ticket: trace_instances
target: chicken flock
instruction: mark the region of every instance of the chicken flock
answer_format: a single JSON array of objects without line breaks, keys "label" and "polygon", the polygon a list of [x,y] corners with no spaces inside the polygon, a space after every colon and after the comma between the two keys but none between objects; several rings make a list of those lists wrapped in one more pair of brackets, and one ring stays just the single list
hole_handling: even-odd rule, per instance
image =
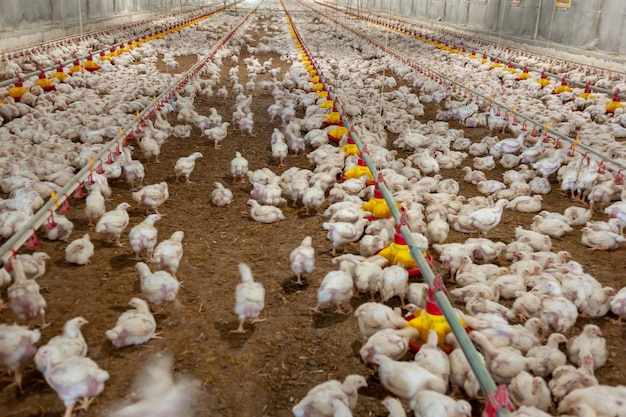
[{"label": "chicken flock", "polygon": [[[310,314],[354,314],[363,343],[358,353],[390,396],[381,401],[392,417],[405,416],[408,409],[421,416],[469,416],[480,393],[478,382],[452,334],[445,339],[450,351],[444,354],[432,333],[410,360],[406,358],[419,333],[402,317],[426,306],[427,285],[414,280],[402,263],[394,265],[377,253],[393,242],[397,233],[394,219],[373,217],[364,205],[376,192],[365,176],[337,180],[361,163],[343,136],[337,145],[329,143],[328,106],[312,90],[314,84],[286,26],[285,17],[251,17],[223,49],[134,135],[135,145],[110,153],[110,163],[94,163],[93,157],[116,132],[106,127],[125,125],[174,79],[153,69],[159,53],[171,60],[172,45],[187,48],[176,53],[207,55],[207,40],[216,41],[237,23],[230,16],[217,16],[121,54],[113,64],[102,61],[101,73],[79,71],[49,94],[34,88],[17,103],[2,89],[0,137],[7,145],[2,151],[2,237],[9,238],[29,220],[48,197],[70,181],[75,171],[91,164],[83,219],[53,213],[40,230],[49,239],[65,243],[65,262],[85,266],[96,252],[93,241],[109,239],[105,246],[127,247],[128,257],[134,261],[142,297],[127,295],[129,309],[120,313],[103,336],[116,348],[145,344],[160,336],[153,309],[176,308],[182,287],[177,274],[183,253],[185,231],[176,231],[168,238],[159,237],[159,225],[176,213],[166,213],[172,185],[185,177],[185,186],[192,187],[193,170],[209,169],[201,152],[177,159],[169,180],[145,185],[145,169],[155,165],[174,137],[184,141],[194,129],[218,151],[236,130],[241,137],[256,141],[266,140],[273,166],[254,168],[239,150],[232,157],[226,182],[215,182],[206,195],[211,204],[229,211],[234,197],[229,187],[249,187],[249,220],[269,225],[287,220],[294,207],[304,216],[320,216],[333,269],[321,278]],[[573,335],[578,317],[626,317],[626,288],[605,287],[566,251],[552,251],[552,243],[580,228],[581,244],[593,251],[623,251],[626,191],[617,174],[586,154],[569,150],[521,128],[521,124],[491,108],[482,109],[459,92],[448,90],[345,28],[338,27],[343,42],[320,30],[323,19],[296,18],[296,24],[338,96],[357,136],[398,204],[418,244],[435,255],[452,288],[449,295],[465,306],[456,312],[471,328],[470,336],[496,384],[506,384],[517,416],[544,416],[548,412],[581,416],[626,416],[624,386],[602,386],[595,374],[611,357],[599,326],[590,323]],[[60,336],[48,337],[45,311],[48,306],[36,280],[46,275],[47,253],[13,255],[0,276],[13,317],[4,312],[0,332],[0,361],[15,375],[10,386],[20,388],[31,357],[48,385],[57,392],[70,417],[79,401],[84,409],[104,390],[110,375],[88,356],[88,344],[80,332],[87,318],[69,316]],[[513,82],[512,74],[461,54],[436,49],[415,59],[438,60],[442,73],[454,70],[467,84],[568,135],[575,132],[585,143],[624,163],[625,116],[618,108],[613,115],[600,110],[611,98],[580,99],[548,94],[554,86],[536,87],[537,78]],[[173,378],[172,357],[161,353],[138,376],[129,403],[121,402],[110,412],[116,416],[140,416],[167,409],[167,416],[183,415],[201,389],[199,382],[188,377]],[[358,405],[359,389],[369,385],[365,375],[354,374],[314,386],[291,406],[294,416],[350,416]],[[230,331],[241,335],[263,320],[266,296],[261,273],[242,262],[238,266],[241,282],[233,286],[234,309],[239,325]],[[303,287],[314,275],[317,254],[310,235],[292,244],[289,260],[296,287]],[[509,211],[535,214],[529,227],[517,226],[510,243],[490,239]],[[562,213],[545,209],[542,196],[559,191],[566,193],[577,203]],[[203,115],[193,100],[222,100],[236,96],[233,114],[219,114],[215,107]],[[449,128],[453,119],[469,128],[482,126],[500,134],[473,141],[465,137],[465,130]],[[129,185],[125,200],[113,207],[110,182],[124,178]],[[310,166],[281,169],[289,156],[306,152]],[[411,37],[398,38],[392,44],[403,53],[412,48],[426,48]],[[254,58],[256,47],[280,56],[282,67]],[[266,138],[256,134],[260,119],[280,122]],[[262,93],[272,98],[265,116],[251,111]],[[72,241],[73,221],[84,219],[90,232]],[[252,47],[255,24],[274,36]],[[424,108],[432,103],[439,105],[437,120],[423,122]],[[246,67],[245,75],[233,64],[227,80],[220,78],[221,67],[241,60]],[[320,52],[331,42],[342,52],[331,57]],[[460,171],[463,184],[442,174],[451,170]],[[144,213],[129,229],[133,206]],[[383,29],[352,21],[356,31]],[[461,242],[449,242],[450,231],[467,235]],[[500,181],[489,174],[500,165],[505,170]],[[132,97],[125,92],[132,77],[137,88]],[[368,299],[351,312],[355,295]],[[388,149],[388,132],[395,134],[394,149]],[[469,187],[476,189],[472,198],[460,193]],[[115,101],[99,97],[106,90]],[[388,304],[398,299],[395,311]]]}]

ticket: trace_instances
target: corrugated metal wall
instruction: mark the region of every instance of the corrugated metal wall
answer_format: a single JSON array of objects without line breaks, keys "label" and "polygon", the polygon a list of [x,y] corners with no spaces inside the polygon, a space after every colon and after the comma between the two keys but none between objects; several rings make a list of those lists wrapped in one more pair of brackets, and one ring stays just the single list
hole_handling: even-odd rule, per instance
[{"label": "corrugated metal wall", "polygon": [[572,0],[572,6],[568,9],[556,7],[556,0],[522,0],[519,6],[512,5],[510,0],[488,0],[484,2],[477,0],[338,0],[342,7],[351,7],[356,8],[358,4],[365,10],[373,10],[381,12],[432,20],[443,23],[449,23],[476,32],[522,42],[526,40],[529,45],[559,47],[555,44],[586,49],[595,49],[612,53],[626,54],[626,0]]},{"label": "corrugated metal wall", "polygon": [[143,19],[157,14],[215,3],[224,4],[223,0],[46,0],[1,0],[0,5],[0,48],[5,49],[26,46],[43,41],[79,34],[82,26],[83,31],[96,30],[111,25],[127,23]]}]

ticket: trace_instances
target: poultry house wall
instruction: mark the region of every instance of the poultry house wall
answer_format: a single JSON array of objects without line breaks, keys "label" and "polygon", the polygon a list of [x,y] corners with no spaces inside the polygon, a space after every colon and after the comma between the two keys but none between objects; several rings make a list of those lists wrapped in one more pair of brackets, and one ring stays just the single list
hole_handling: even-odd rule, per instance
[{"label": "poultry house wall", "polygon": [[[81,22],[85,32],[104,28],[108,26],[127,23],[147,18],[154,14],[160,14],[170,11],[175,11],[190,7],[195,7],[217,3],[217,0],[111,0],[107,1],[95,0],[3,0],[0,4],[0,49],[12,49],[36,44],[40,42],[79,34]],[[80,1],[80,20],[79,17],[79,1]]]},{"label": "poultry house wall", "polygon": [[[603,51],[613,53],[626,54],[626,35],[625,30],[626,0],[573,0],[570,8],[556,8],[556,0],[521,0],[519,5],[512,5],[510,1],[504,0],[407,0],[401,2],[390,0],[359,0],[359,5],[364,10],[428,19],[437,22],[445,23],[448,28],[450,24],[457,25],[460,29],[467,30],[486,36],[495,36],[520,43],[525,41],[531,46],[565,49],[569,47]],[[343,6],[355,8],[355,1],[342,0]]]}]

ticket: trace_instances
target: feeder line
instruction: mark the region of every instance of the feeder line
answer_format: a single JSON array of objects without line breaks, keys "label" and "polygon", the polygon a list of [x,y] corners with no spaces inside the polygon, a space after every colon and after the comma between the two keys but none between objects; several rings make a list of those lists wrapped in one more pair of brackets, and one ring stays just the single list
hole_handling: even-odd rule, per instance
[{"label": "feeder line", "polygon": [[[475,347],[472,343],[466,331],[461,324],[449,300],[444,291],[435,288],[434,297],[457,340],[472,369],[476,376],[482,391],[488,396],[496,394],[496,385],[481,359]],[[432,287],[435,280],[435,274],[424,258],[425,248],[419,247],[407,225],[401,225],[400,230],[410,250],[410,254],[416,262],[425,281]],[[342,111],[339,97],[334,92],[332,87],[327,87],[328,94],[341,116],[343,124],[349,131],[351,136],[360,152],[363,159],[374,177],[377,177],[377,171],[367,152],[363,152],[363,145],[353,129],[351,124]],[[401,222],[401,214],[395,203],[392,194],[383,182],[379,182],[378,186],[397,224]],[[288,17],[292,22],[291,26],[310,59],[311,55],[304,44],[288,12]],[[510,417],[510,411],[505,408],[497,408],[497,417]],[[320,76],[320,81],[326,86],[325,78],[321,73],[315,61],[311,58],[311,62]]]},{"label": "feeder line", "polygon": [[238,31],[254,12],[256,7],[246,15],[243,20],[239,23],[210,50],[208,54],[185,73],[181,75],[177,84],[162,93],[150,104],[139,113],[137,120],[124,127],[120,127],[121,132],[104,147],[93,159],[93,164],[86,164],[62,189],[58,191],[56,199],[49,199],[29,220],[22,229],[9,238],[0,248],[0,260],[6,263],[44,222],[51,211],[55,211],[64,201],[69,199],[69,195],[75,191],[96,167],[98,163],[103,163],[103,159],[111,152],[114,146],[123,144],[124,140],[139,129],[139,125],[144,124],[146,119],[154,115],[162,105],[168,102],[170,97],[186,85],[188,81],[198,73],[222,46],[226,44],[234,34]]}]

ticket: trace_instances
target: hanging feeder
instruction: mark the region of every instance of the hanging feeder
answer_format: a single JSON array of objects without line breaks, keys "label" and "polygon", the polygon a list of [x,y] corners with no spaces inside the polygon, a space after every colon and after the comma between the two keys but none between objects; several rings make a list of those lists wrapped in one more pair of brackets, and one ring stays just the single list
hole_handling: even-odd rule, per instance
[{"label": "hanging feeder", "polygon": [[[386,247],[377,252],[376,255],[379,255],[385,258],[390,264],[395,265],[402,262],[403,267],[408,270],[410,276],[416,276],[422,273],[421,272],[416,262],[411,255],[409,246],[407,244],[400,230],[401,226],[406,224],[406,218],[404,214],[401,217],[400,221],[396,226],[396,230],[393,242]],[[423,255],[429,266],[432,266],[433,260],[431,255],[424,251]]]},{"label": "hanging feeder", "polygon": [[[453,349],[445,344],[445,337],[452,331],[447,321],[435,299],[434,295],[435,291],[445,291],[445,287],[442,278],[438,275],[431,286],[429,286],[427,296],[426,305],[425,309],[417,309],[412,316],[405,317],[408,321],[407,326],[411,326],[418,330],[420,337],[424,343],[428,341],[429,332],[433,329],[436,333],[438,338],[438,346],[448,354]],[[410,348],[416,351],[422,346],[414,343],[410,343]],[[467,330],[467,326],[462,318],[458,318],[462,326]]]},{"label": "hanging feeder", "polygon": [[544,70],[543,72],[542,70],[540,77],[536,82],[540,84],[543,88],[544,87],[550,83],[550,81],[547,77]]},{"label": "hanging feeder", "polygon": [[325,116],[325,121],[323,122],[327,125],[338,125],[343,126],[343,124],[341,121],[341,117],[340,113],[335,111]]},{"label": "hanging feeder", "polygon": [[65,81],[63,80],[69,75],[64,72],[64,68],[61,64],[57,69],[56,72],[52,73],[49,77],[51,79],[55,78],[56,79],[60,82],[61,82]]},{"label": "hanging feeder", "polygon": [[38,239],[35,228],[31,228],[32,233],[27,242],[26,245],[27,248],[32,249],[38,248],[41,244],[41,241]]},{"label": "hanging feeder", "polygon": [[69,72],[71,74],[83,70],[83,68],[81,65],[79,60],[77,58],[74,62],[72,67],[70,67]]},{"label": "hanging feeder", "polygon": [[374,179],[372,174],[365,161],[361,158],[359,158],[357,166],[351,168],[345,171],[341,176],[342,181],[349,179],[359,179],[366,176],[366,185],[374,185]]},{"label": "hanging feeder", "polygon": [[531,77],[530,76],[530,75],[527,67],[525,65],[521,73],[519,74],[516,79],[519,81],[521,80],[525,80]]},{"label": "hanging feeder", "polygon": [[20,76],[19,78],[18,76],[18,82],[15,83],[13,87],[9,89],[9,96],[13,98],[16,102],[20,100],[23,95],[29,91],[24,87],[23,86],[23,81]]},{"label": "hanging feeder", "polygon": [[616,109],[620,108],[624,108],[624,104],[622,103],[620,98],[619,95],[620,90],[618,88],[614,93],[613,97],[612,102],[606,104],[606,112],[609,113],[614,113]]},{"label": "hanging feeder", "polygon": [[[349,132],[347,128],[343,126],[337,126],[329,131],[327,135],[329,141],[336,143],[339,143],[344,136],[348,136],[349,138]],[[357,147],[356,152],[349,153],[352,154],[359,154],[358,148]],[[350,154],[346,153],[346,157]],[[354,144],[354,141],[352,141],[352,144]],[[349,140],[351,140],[350,137]]]},{"label": "hanging feeder", "polygon": [[78,183],[77,181],[78,185],[73,195],[74,198],[79,199],[85,197],[85,195],[82,189],[82,185],[79,181]]},{"label": "hanging feeder", "polygon": [[41,87],[44,91],[51,91],[55,89],[55,86],[52,80],[46,77],[45,72],[41,70],[37,80],[34,84],[33,86],[37,86]]},{"label": "hanging feeder", "polygon": [[[391,210],[386,201],[382,193],[379,188],[379,184],[384,181],[381,173],[379,173],[377,180],[375,184],[374,193],[374,197],[367,202],[362,205],[362,209],[365,211],[371,212],[372,216],[368,218],[371,222],[377,219],[390,218],[392,215]],[[394,202],[399,211],[402,207],[399,203],[394,201]]]},{"label": "hanging feeder", "polygon": [[577,96],[583,99],[586,100],[594,99],[595,97],[592,93],[592,91],[588,82],[585,87],[584,92]]},{"label": "hanging feeder", "polygon": [[572,92],[572,88],[570,87],[565,79],[565,77],[563,77],[561,81],[561,85],[555,88],[552,92],[552,94],[560,94],[564,92]]}]

